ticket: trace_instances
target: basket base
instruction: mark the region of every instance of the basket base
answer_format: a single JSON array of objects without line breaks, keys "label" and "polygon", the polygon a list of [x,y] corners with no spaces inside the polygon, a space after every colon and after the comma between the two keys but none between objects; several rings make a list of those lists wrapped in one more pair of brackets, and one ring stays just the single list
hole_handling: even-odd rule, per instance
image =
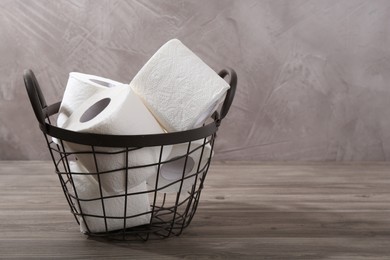
[{"label": "basket base", "polygon": [[178,222],[173,225],[169,223],[161,223],[148,225],[144,225],[130,228],[106,232],[96,233],[83,233],[90,238],[103,241],[103,240],[124,241],[139,241],[156,240],[163,239],[171,237],[180,236],[185,228],[191,223],[189,222],[183,224]]}]

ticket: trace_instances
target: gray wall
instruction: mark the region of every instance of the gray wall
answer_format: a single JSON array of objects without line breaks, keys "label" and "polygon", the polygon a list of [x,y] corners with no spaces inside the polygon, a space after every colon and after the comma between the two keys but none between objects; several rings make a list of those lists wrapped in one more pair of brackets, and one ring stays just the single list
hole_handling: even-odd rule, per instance
[{"label": "gray wall", "polygon": [[388,160],[390,156],[390,25],[390,1],[384,0],[284,0],[255,1],[241,0],[197,1],[193,0],[147,1],[13,1],[1,0],[0,5],[0,159],[49,159],[26,95],[22,79],[23,68],[33,68],[50,104],[61,99],[69,72],[77,71],[99,75],[127,83],[155,51],[170,38],[179,38],[216,71],[225,66],[235,67],[239,76],[238,92],[230,113],[219,132],[216,159],[243,160]]}]

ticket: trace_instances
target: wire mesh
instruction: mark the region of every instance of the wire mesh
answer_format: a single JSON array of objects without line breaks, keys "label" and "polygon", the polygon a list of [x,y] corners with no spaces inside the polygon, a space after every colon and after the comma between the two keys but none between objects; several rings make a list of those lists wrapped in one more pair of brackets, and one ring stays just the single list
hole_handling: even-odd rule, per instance
[{"label": "wire mesh", "polygon": [[[78,224],[82,226],[81,230],[87,235],[122,240],[146,240],[180,235],[184,228],[188,227],[195,214],[208,170],[213,152],[215,133],[200,139],[174,145],[186,145],[183,153],[173,158],[163,160],[163,151],[171,145],[162,145],[154,147],[159,149],[159,155],[156,161],[146,164],[135,164],[129,161],[131,154],[145,147],[102,147],[90,145],[83,145],[83,149],[76,152],[71,149],[72,143],[57,139],[53,140],[51,136],[44,134],[58,176],[65,196],[71,211]],[[129,183],[134,169],[151,168],[155,177],[140,189],[132,192]],[[181,172],[180,176],[162,185],[158,185],[163,167],[177,161]],[[105,191],[102,178],[123,174],[125,178],[123,189],[116,191]],[[95,167],[94,171],[78,170],[72,169],[72,165],[81,164],[79,156],[89,156]],[[101,170],[100,163],[105,156],[109,159],[113,156],[123,158],[117,167]],[[97,192],[94,196],[84,197],[85,189],[80,183],[88,180],[95,180]],[[137,202],[139,196],[146,197],[149,203],[147,210],[134,213],[131,209]],[[114,201],[116,208],[122,207],[121,214],[111,214],[107,210]],[[137,223],[140,217],[149,221],[140,225],[132,226],[128,223]],[[189,157],[197,162],[189,172],[188,168]],[[101,230],[97,230],[93,226],[99,225]],[[91,213],[89,208],[94,208],[95,212]],[[175,192],[170,191],[173,186]]]}]

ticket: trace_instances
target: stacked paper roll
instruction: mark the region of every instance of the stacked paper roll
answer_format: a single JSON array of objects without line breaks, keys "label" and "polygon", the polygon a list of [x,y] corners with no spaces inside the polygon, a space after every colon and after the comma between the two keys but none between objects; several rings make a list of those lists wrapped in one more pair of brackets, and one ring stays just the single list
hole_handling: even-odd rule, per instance
[{"label": "stacked paper roll", "polygon": [[[142,102],[128,86],[123,86],[99,92],[88,99],[75,111],[72,114],[63,126],[66,129],[79,132],[100,134],[121,135],[157,134],[165,132]],[[66,147],[72,151],[77,152],[76,156],[84,167],[90,172],[100,172],[99,177],[103,187],[108,192],[116,192],[123,191],[126,186],[126,178],[128,179],[127,186],[132,187],[136,186],[145,181],[151,176],[156,173],[157,165],[146,166],[144,165],[159,163],[160,147],[130,148],[126,159],[125,148],[112,148],[96,147],[93,154],[91,145],[89,146],[66,142]],[[164,161],[170,152],[170,146],[165,146],[163,152],[162,158]],[[132,167],[143,166],[139,168],[125,170],[128,166]]]},{"label": "stacked paper roll", "polygon": [[165,129],[170,132],[187,130],[201,126],[204,122],[217,108],[222,101],[227,91],[230,87],[228,83],[224,80],[187,47],[177,39],[173,39],[164,44],[150,59],[141,69],[130,83],[133,90],[141,97],[145,104]]},{"label": "stacked paper roll", "polygon": [[157,188],[159,192],[166,193],[186,192],[190,190],[195,183],[196,178],[206,169],[209,159],[212,155],[211,150],[211,146],[208,144],[204,144],[204,139],[191,142],[191,144],[187,143],[176,144],[172,146],[172,150],[166,161],[160,168],[158,182],[157,181],[157,175],[155,174],[150,177],[147,182],[150,189],[156,189],[156,183],[158,183]]},{"label": "stacked paper roll", "polygon": [[86,100],[95,94],[101,91],[107,90],[109,88],[114,88],[119,86],[123,86],[124,84],[113,80],[93,75],[86,74],[75,72],[70,72],[67,84],[61,104],[58,115],[57,122],[57,126],[62,127],[66,121],[76,109],[80,107]]},{"label": "stacked paper roll", "polygon": [[[128,195],[126,201],[124,193],[108,193],[103,190],[103,195],[112,197],[103,199],[103,204],[101,199],[99,186],[97,182],[79,162],[71,161],[69,165],[75,189],[71,192],[74,197],[72,200],[78,212],[85,216],[77,215],[80,225],[80,230],[82,233],[91,232],[103,232],[123,229],[150,223],[151,214],[148,194],[144,193]],[[147,191],[146,182],[142,183],[132,188],[128,189],[128,194]],[[127,218],[125,224],[124,217],[143,214],[135,217]],[[126,215],[125,213],[126,206]]]},{"label": "stacked paper roll", "polygon": [[[230,86],[197,56],[176,38],[165,43],[151,58],[136,75],[129,85],[97,76],[73,72],[69,74],[69,79],[59,111],[57,125],[68,130],[85,133],[112,135],[142,135],[181,131],[199,127],[204,123],[222,102],[225,95]],[[164,146],[161,154],[161,147],[98,147],[65,142],[65,149],[74,153],[78,160],[70,164],[74,185],[74,204],[83,217],[79,216],[81,232],[102,232],[148,224],[151,218],[148,194],[144,191],[155,189],[159,192],[165,193],[188,192],[198,180],[198,177],[208,168],[212,154],[211,146],[202,139],[186,143]],[[140,216],[128,218],[124,222],[124,217],[140,214]],[[138,193],[127,196],[127,204],[125,199],[126,193]],[[107,218],[100,218],[93,215],[104,216]]]}]

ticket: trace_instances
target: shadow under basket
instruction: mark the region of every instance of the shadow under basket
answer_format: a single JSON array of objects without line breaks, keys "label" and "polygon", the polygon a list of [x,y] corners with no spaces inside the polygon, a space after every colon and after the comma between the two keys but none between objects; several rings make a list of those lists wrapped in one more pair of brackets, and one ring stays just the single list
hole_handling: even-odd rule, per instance
[{"label": "shadow under basket", "polygon": [[[214,113],[208,123],[201,127],[186,131],[148,135],[129,135],[125,136],[82,133],[67,130],[51,124],[59,110],[60,102],[48,106],[33,72],[29,70],[24,71],[24,80],[29,98],[40,128],[43,133],[66,199],[73,214],[83,233],[89,236],[120,240],[143,240],[163,238],[180,235],[194,217],[210,164],[217,131],[222,119],[226,116],[233,100],[237,83],[236,73],[231,69],[225,69],[218,73],[223,78],[228,77],[230,86],[220,111]],[[134,158],[142,158],[143,153],[153,155],[147,160],[139,160],[143,163],[134,163]],[[141,176],[148,176],[147,180],[138,177]],[[115,183],[114,187],[108,184]]]}]

